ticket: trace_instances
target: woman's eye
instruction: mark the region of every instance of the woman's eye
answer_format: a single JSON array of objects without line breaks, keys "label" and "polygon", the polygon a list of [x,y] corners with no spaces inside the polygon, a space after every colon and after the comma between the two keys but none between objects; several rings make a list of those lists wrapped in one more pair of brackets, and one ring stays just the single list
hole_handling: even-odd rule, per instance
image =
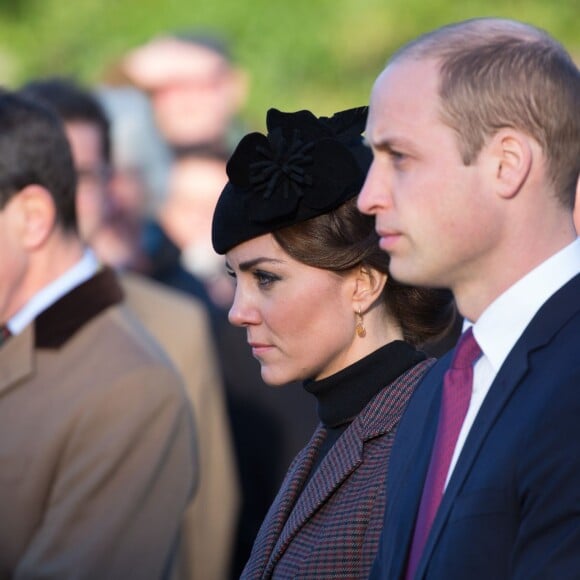
[{"label": "woman's eye", "polygon": [[259,286],[263,287],[267,287],[271,285],[279,279],[279,277],[267,272],[259,271],[255,271],[254,276],[257,281]]},{"label": "woman's eye", "polygon": [[232,269],[228,268],[226,270],[226,274],[227,274],[230,279],[231,277],[232,282],[234,286],[237,286],[237,277],[235,273]]}]

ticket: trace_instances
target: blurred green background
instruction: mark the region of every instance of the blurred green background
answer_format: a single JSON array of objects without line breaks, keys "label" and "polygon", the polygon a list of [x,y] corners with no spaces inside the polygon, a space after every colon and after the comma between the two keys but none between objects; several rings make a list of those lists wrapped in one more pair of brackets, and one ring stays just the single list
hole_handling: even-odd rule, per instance
[{"label": "blurred green background", "polygon": [[7,86],[17,86],[33,77],[57,74],[71,75],[90,84],[99,83],[105,71],[127,50],[161,32],[197,28],[219,30],[230,40],[237,60],[249,72],[251,83],[250,97],[244,112],[245,122],[256,128],[262,128],[266,109],[271,106],[291,110],[308,107],[318,114],[329,114],[338,109],[366,103],[373,81],[391,52],[404,41],[424,31],[448,22],[476,16],[501,16],[521,19],[544,28],[561,41],[577,59],[580,54],[580,0],[466,0],[459,2],[448,0],[60,0],[0,0],[0,82]]}]

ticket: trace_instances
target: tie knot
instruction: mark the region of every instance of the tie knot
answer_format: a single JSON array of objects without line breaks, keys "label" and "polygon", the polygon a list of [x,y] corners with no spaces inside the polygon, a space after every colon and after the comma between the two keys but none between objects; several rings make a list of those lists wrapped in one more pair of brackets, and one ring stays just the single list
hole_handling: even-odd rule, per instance
[{"label": "tie knot", "polygon": [[470,327],[460,338],[456,348],[451,367],[457,369],[470,367],[479,358],[482,352],[473,334],[472,327]]}]

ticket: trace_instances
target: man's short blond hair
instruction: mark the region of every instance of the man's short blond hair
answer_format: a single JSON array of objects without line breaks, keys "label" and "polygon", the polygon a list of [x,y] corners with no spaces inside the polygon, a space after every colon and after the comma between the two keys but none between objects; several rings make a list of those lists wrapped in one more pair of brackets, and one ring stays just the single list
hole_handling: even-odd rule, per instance
[{"label": "man's short blond hair", "polygon": [[558,199],[568,208],[573,208],[576,185],[580,171],[580,71],[563,46],[542,30],[520,22],[500,19],[482,18],[449,25],[426,34],[404,46],[395,54],[391,61],[406,59],[434,59],[439,63],[440,77],[439,93],[442,120],[457,132],[458,144],[464,163],[468,165],[476,159],[485,142],[501,128],[510,127],[526,133],[539,143],[546,157],[547,170]]}]

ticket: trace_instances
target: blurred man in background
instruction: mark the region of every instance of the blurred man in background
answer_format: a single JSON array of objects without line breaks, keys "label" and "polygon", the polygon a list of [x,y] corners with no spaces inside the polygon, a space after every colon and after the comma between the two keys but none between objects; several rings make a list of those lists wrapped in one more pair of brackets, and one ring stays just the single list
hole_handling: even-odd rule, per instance
[{"label": "blurred man in background", "polygon": [[[122,272],[120,276],[128,305],[167,353],[184,379],[196,422],[200,475],[196,493],[185,515],[182,531],[178,573],[174,578],[208,578],[223,579],[228,577],[238,512],[239,490],[228,417],[207,314],[203,306],[197,300],[134,273]],[[24,87],[23,93],[52,107],[64,122],[78,177],[76,206],[81,234],[86,241],[95,245],[98,254],[100,229],[106,222],[109,184],[114,175],[110,164],[111,148],[108,119],[95,96],[88,90],[68,80],[54,78],[33,81]]]},{"label": "blurred man in background", "polygon": [[225,40],[216,34],[189,33],[185,32],[159,36],[129,52],[123,59],[120,66],[121,72],[132,85],[147,93],[150,97],[156,124],[162,136],[174,151],[194,148],[201,150],[228,153],[232,151],[241,135],[237,126],[239,114],[245,103],[248,90],[247,73],[234,63],[230,50]]},{"label": "blurred man in background", "polygon": [[69,146],[61,122],[50,110],[15,93],[0,93],[0,252],[0,319],[3,340],[0,349],[0,460],[0,577],[13,578],[159,579],[168,577],[173,565],[182,516],[191,495],[196,474],[194,436],[190,410],[181,380],[163,353],[122,303],[124,296],[111,269],[102,268],[77,234],[75,203],[76,175]]}]

